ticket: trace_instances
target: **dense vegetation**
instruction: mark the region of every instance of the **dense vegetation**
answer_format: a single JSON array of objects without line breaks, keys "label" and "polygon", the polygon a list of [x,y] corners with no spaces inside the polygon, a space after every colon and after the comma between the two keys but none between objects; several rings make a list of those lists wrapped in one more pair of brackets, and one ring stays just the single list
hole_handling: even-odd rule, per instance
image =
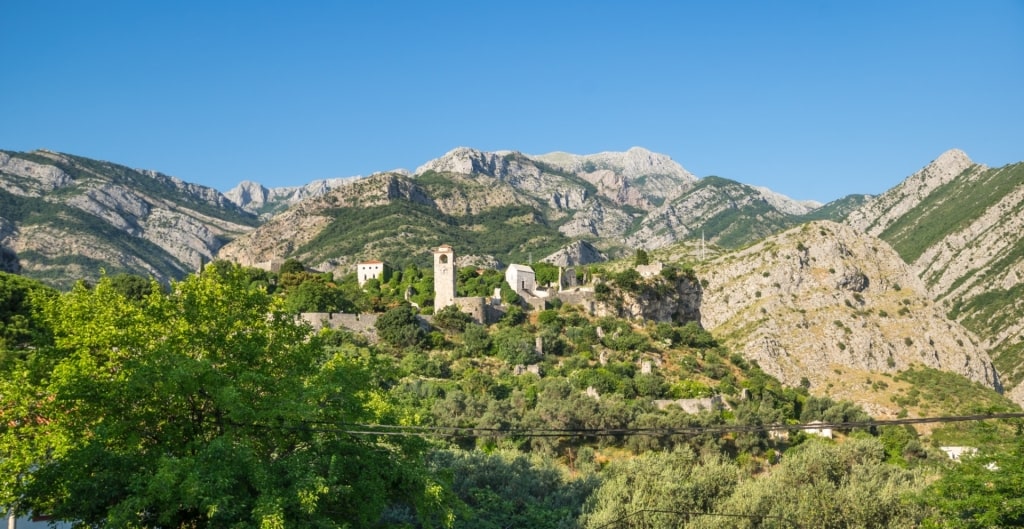
[{"label": "dense vegetation", "polygon": [[[1022,517],[1019,443],[989,443],[977,435],[978,464],[952,465],[929,439],[909,427],[839,429],[835,440],[820,439],[796,427],[816,419],[834,423],[867,420],[861,408],[783,385],[693,323],[636,322],[592,317],[572,305],[531,312],[513,306],[496,325],[483,326],[450,307],[436,312],[429,326],[405,300],[406,293],[428,308],[431,276],[412,265],[358,288],[354,278],[312,273],[293,260],[278,275],[219,262],[167,289],[137,277],[111,276],[61,294],[16,276],[0,275],[4,369],[0,390],[0,506],[45,513],[102,527],[749,527],[912,527],[928,523],[961,527],[1012,525]],[[313,333],[293,313],[311,308],[379,311],[377,344],[344,330]],[[459,290],[492,290],[500,274],[460,269]],[[676,405],[656,406],[655,400],[696,399],[720,397],[721,408],[706,400],[703,412],[686,413]],[[936,392],[953,382],[926,370],[901,375]],[[985,479],[994,484],[983,499],[971,485]],[[772,436],[762,425],[793,425],[791,431]]]},{"label": "dense vegetation", "polygon": [[[540,256],[552,253],[569,241],[555,226],[546,225],[541,216],[530,206],[506,206],[489,209],[482,213],[458,216],[444,215],[432,207],[401,199],[384,205],[337,208],[326,213],[333,221],[295,253],[301,255],[311,255],[320,260],[360,254],[372,248],[379,259],[398,267],[404,267],[411,264],[426,266],[430,264],[430,254],[421,252],[423,248],[437,247],[448,241],[458,241],[462,247],[471,248],[476,255],[493,255],[509,262],[524,262],[532,255]],[[383,239],[389,242],[384,248],[379,244]],[[401,234],[396,241],[395,234]]]}]

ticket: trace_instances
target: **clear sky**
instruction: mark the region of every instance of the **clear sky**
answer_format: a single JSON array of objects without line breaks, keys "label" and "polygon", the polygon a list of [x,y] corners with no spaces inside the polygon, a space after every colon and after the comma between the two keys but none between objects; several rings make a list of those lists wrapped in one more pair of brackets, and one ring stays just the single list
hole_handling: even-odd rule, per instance
[{"label": "clear sky", "polygon": [[668,155],[698,176],[716,175],[772,189],[798,199],[831,200],[850,193],[881,193],[950,148],[962,148],[977,162],[995,166],[1024,160],[1024,1],[699,1],[459,2],[65,1],[1,0],[0,9],[0,149],[23,151],[44,148],[160,171],[225,191],[246,178],[273,187],[417,166],[458,146],[539,154],[557,150],[585,154],[642,146]]}]

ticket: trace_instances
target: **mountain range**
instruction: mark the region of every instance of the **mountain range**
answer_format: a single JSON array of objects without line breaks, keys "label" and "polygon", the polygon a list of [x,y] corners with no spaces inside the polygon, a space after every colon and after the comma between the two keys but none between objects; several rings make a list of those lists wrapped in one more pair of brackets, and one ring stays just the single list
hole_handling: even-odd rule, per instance
[{"label": "mountain range", "polygon": [[[359,260],[381,259],[396,267],[430,263],[430,249],[448,242],[457,248],[460,265],[495,266],[544,258],[571,265],[626,257],[643,248],[663,258],[692,262],[706,285],[700,310],[703,325],[781,380],[871,402],[863,386],[878,387],[871,377],[921,364],[956,372],[1024,403],[1023,286],[1024,164],[993,168],[973,163],[962,151],[950,150],[881,196],[852,195],[826,205],[797,201],[765,189],[713,176],[698,178],[668,157],[637,147],[621,153],[529,155],[512,151],[486,152],[459,147],[411,171],[392,171],[272,190],[248,181],[225,193],[159,173],[51,151],[0,152],[0,267],[65,288],[78,279],[95,279],[101,270],[151,275],[164,282],[185,276],[213,258],[227,258],[247,265],[293,257],[317,269],[347,274]],[[879,400],[874,409],[893,411],[891,404]]]}]

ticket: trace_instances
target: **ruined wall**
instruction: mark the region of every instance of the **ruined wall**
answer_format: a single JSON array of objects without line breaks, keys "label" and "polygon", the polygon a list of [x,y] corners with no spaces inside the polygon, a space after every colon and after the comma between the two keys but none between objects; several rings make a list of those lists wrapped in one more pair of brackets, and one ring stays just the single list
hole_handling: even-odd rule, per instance
[{"label": "ruined wall", "polygon": [[378,318],[378,314],[366,313],[301,313],[300,318],[311,325],[315,331],[323,328],[338,329],[346,329],[364,335],[372,341],[376,341],[377,337],[375,325]]}]

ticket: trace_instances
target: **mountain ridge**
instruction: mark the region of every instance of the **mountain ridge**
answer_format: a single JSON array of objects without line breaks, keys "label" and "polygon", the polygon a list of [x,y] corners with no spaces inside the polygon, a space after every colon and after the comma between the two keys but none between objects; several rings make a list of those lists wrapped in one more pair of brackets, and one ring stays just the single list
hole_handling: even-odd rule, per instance
[{"label": "mountain ridge", "polygon": [[886,240],[915,270],[930,291],[932,297],[950,317],[983,338],[997,368],[1003,376],[1008,395],[1018,403],[1024,402],[1024,257],[1024,162],[996,168],[974,163],[960,150],[950,150],[898,185],[860,207],[849,215],[847,223],[857,229]]}]

